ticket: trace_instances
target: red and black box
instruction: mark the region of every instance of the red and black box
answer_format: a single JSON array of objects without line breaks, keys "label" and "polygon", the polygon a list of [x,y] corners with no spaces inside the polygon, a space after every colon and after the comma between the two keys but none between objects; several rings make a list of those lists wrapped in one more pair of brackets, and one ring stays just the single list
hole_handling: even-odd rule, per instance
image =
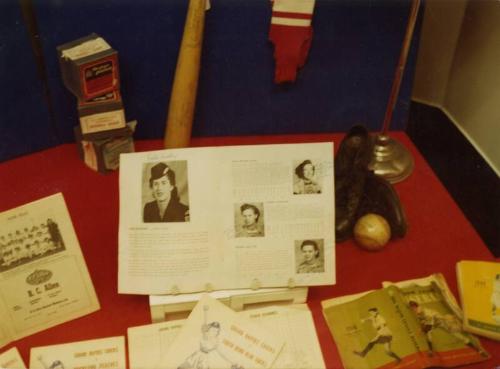
[{"label": "red and black box", "polygon": [[87,36],[59,46],[57,48],[62,76],[64,85],[80,100],[88,100],[114,90],[119,90],[119,77],[118,56],[117,52],[103,39],[98,35],[94,33]]}]

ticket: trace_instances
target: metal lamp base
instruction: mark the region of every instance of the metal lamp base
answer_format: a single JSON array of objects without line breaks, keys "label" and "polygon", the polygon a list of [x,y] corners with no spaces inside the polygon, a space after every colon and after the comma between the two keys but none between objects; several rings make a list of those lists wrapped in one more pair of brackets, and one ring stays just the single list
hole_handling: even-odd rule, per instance
[{"label": "metal lamp base", "polygon": [[413,170],[414,166],[414,160],[410,152],[398,141],[386,135],[379,134],[375,136],[374,153],[372,161],[369,165],[369,168],[374,171],[375,174],[380,176],[392,183],[400,182],[409,176]]}]

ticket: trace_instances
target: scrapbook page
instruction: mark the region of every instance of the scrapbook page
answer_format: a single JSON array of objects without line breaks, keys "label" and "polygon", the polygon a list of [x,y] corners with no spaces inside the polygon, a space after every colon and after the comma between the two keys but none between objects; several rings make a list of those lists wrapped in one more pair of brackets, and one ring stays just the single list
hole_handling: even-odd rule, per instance
[{"label": "scrapbook page", "polygon": [[120,172],[119,277],[119,292],[138,294],[176,294],[226,289],[326,285],[335,283],[333,152],[333,143],[298,144],[219,147],[176,149],[121,155]]},{"label": "scrapbook page", "polygon": [[25,205],[0,213],[0,320],[2,324],[0,328],[0,344],[5,344],[9,342],[90,313],[99,309],[99,305],[63,196],[59,193]]}]

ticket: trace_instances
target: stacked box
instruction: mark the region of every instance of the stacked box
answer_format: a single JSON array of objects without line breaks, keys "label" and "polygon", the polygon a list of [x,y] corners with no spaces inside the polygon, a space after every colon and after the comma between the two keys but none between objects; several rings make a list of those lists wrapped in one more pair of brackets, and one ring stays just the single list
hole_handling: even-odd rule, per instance
[{"label": "stacked box", "polygon": [[79,100],[88,100],[108,92],[119,89],[119,76],[117,52],[103,39],[94,33],[90,35],[57,47],[61,71],[64,84]]},{"label": "stacked box", "polygon": [[119,158],[121,153],[125,153],[134,152],[133,132],[135,131],[136,121],[133,121],[126,124],[124,128],[91,133],[83,133],[80,126],[74,126],[74,132],[80,157],[85,163],[89,167],[94,170],[104,174],[119,168]]},{"label": "stacked box", "polygon": [[78,112],[81,130],[84,134],[115,129],[124,128],[125,126],[125,117],[122,100],[119,91],[115,90],[86,101],[80,100],[78,102]]},{"label": "stacked box", "polygon": [[122,99],[119,89],[120,84],[117,52],[99,35],[93,33],[87,36],[57,47],[64,86],[77,97],[77,108],[80,124],[74,130],[81,158],[92,169],[104,173],[117,169],[119,164],[119,153],[134,152],[132,135],[135,129],[136,122],[127,125]]}]

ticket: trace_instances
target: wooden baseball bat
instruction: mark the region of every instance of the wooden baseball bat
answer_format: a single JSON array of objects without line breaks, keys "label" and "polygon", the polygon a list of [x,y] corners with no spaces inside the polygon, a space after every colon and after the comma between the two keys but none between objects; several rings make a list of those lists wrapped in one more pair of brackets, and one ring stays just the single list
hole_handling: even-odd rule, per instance
[{"label": "wooden baseball bat", "polygon": [[190,0],[187,13],[183,35],[179,52],[172,90],[169,105],[164,140],[164,148],[172,148],[186,147],[189,145],[193,121],[196,98],[202,46],[206,4],[206,0]]}]

